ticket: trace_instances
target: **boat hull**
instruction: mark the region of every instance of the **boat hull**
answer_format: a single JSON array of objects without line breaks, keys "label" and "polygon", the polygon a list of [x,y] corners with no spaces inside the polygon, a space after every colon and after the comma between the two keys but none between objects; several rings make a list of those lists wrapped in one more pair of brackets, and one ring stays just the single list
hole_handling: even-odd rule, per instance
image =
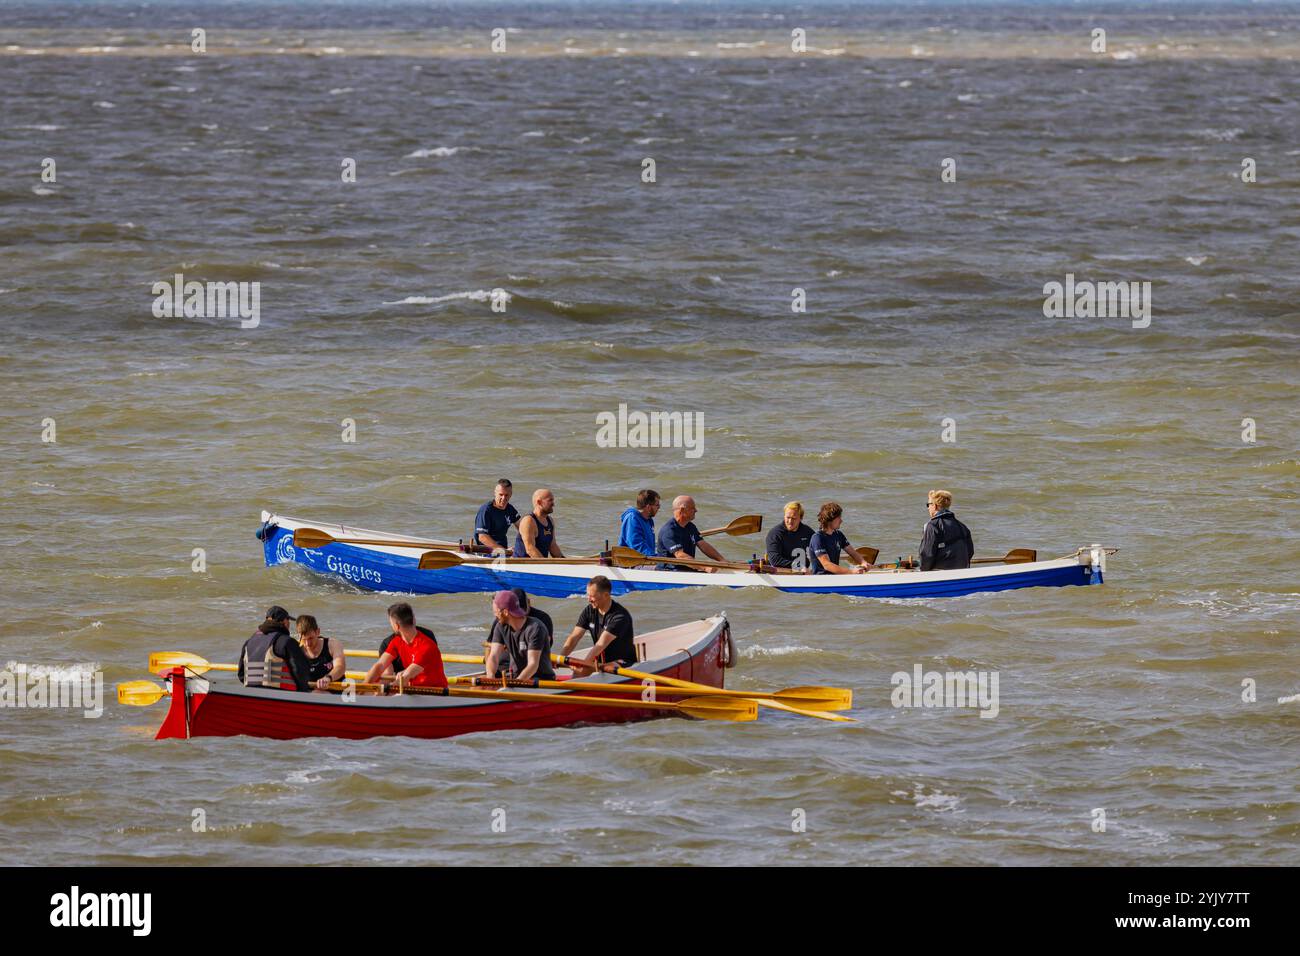
[{"label": "boat hull", "polygon": [[[568,702],[569,691],[540,689],[525,691],[538,697],[536,701],[506,701],[413,695],[375,696],[357,695],[350,701],[339,694],[311,693],[243,687],[232,674],[213,672],[200,677],[177,667],[170,676],[171,702],[157,739],[243,735],[275,739],[330,737],[353,739],[394,736],[435,739],[488,731],[535,729],[648,720],[666,716],[662,710],[602,707]],[[722,688],[725,670],[736,658],[725,614],[703,620],[637,637],[638,653],[660,656],[635,665],[638,670]],[[583,678],[583,683],[628,683],[616,675],[602,674]],[[607,696],[627,700],[627,695],[582,690],[583,696]],[[656,688],[656,700],[676,700],[668,688]]]},{"label": "boat hull", "polygon": [[[1069,558],[1008,565],[983,565],[956,571],[903,571],[848,575],[779,575],[744,572],[711,573],[616,567],[597,564],[464,564],[436,571],[419,570],[419,557],[428,547],[404,547],[401,536],[263,513],[264,557],[268,566],[292,562],[372,591],[421,594],[487,592],[522,586],[531,595],[559,598],[585,594],[587,582],[597,573],[610,579],[614,594],[700,586],[733,588],[760,587],[791,593],[830,594],[874,598],[935,598],[1036,587],[1055,587],[1104,583],[1105,550],[1095,546]],[[392,546],[364,546],[335,543],[319,549],[303,549],[293,546],[292,531],[299,527],[320,529],[334,536],[392,539]]]}]

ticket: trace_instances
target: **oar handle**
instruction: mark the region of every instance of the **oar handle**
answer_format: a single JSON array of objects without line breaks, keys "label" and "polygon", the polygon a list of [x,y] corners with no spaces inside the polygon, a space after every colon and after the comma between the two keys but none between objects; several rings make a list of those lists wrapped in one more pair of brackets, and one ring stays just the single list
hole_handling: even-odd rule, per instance
[{"label": "oar handle", "polygon": [[553,663],[563,667],[587,669],[613,674],[622,674],[622,669],[615,664],[593,661],[589,662],[564,655],[551,654],[550,658]]}]

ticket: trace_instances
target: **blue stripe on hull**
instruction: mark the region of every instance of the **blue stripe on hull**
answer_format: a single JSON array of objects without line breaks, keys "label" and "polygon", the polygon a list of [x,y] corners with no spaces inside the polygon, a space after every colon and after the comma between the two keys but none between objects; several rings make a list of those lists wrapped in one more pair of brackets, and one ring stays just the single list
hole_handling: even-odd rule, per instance
[{"label": "blue stripe on hull", "polygon": [[[292,532],[279,529],[263,544],[266,564],[297,563],[319,573],[346,580],[361,588],[377,591],[423,594],[489,592],[518,586],[535,596],[561,598],[585,594],[588,578],[581,576],[543,576],[482,566],[462,566],[435,571],[419,571],[418,560],[337,543],[320,550],[304,550],[292,546]],[[908,581],[905,575],[898,584],[878,585],[863,589],[829,580],[825,586],[796,588],[777,587],[787,593],[833,593],[871,598],[916,598],[943,597],[1035,587],[1056,587],[1102,583],[1102,574],[1080,564],[1066,567],[944,581]],[[614,594],[623,595],[633,591],[668,590],[700,585],[688,583],[629,582],[611,579]]]}]

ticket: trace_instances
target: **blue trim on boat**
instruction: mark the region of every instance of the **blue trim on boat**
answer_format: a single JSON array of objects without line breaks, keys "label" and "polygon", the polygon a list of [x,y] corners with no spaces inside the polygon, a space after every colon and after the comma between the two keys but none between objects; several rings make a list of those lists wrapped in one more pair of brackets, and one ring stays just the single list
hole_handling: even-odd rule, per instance
[{"label": "blue trim on boat", "polygon": [[[400,593],[423,594],[488,592],[522,586],[531,595],[559,598],[585,594],[588,577],[539,575],[482,565],[465,565],[434,571],[419,571],[418,559],[379,552],[369,548],[335,543],[320,549],[300,549],[292,544],[292,531],[276,527],[263,543],[266,564],[298,563],[318,573],[338,578],[367,590]],[[1035,587],[1051,587],[1102,584],[1102,574],[1088,565],[1075,565],[940,581],[918,581],[902,574],[898,584],[876,585],[864,590],[828,580],[826,586],[776,589],[796,593],[833,593],[870,598],[914,598],[945,597]],[[618,596],[634,591],[665,590],[703,586],[695,583],[630,582],[611,578],[613,592]]]}]

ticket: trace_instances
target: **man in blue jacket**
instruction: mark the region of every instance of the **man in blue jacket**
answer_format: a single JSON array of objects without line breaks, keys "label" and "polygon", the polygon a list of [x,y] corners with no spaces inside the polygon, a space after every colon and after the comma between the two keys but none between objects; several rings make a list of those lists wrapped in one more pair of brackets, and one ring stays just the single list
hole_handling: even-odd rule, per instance
[{"label": "man in blue jacket", "polygon": [[660,508],[660,496],[655,490],[643,489],[638,492],[635,507],[628,507],[620,516],[620,531],[618,541],[619,547],[630,547],[648,556],[655,554],[656,546],[654,519]]}]

